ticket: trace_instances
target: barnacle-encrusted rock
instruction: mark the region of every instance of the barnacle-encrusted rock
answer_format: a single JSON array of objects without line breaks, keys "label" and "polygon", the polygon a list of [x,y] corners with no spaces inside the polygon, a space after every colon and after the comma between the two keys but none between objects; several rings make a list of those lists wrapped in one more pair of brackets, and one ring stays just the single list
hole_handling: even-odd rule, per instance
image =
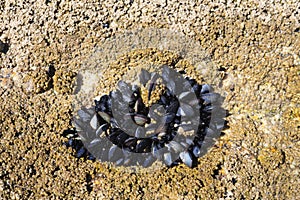
[{"label": "barnacle-encrusted rock", "polygon": [[258,156],[258,159],[263,166],[267,169],[276,169],[278,166],[284,162],[284,153],[280,150],[277,149],[273,147],[268,147],[270,148],[265,148],[261,150]]},{"label": "barnacle-encrusted rock", "polygon": [[33,93],[37,94],[42,93],[52,88],[52,78],[45,69],[39,67],[32,71],[31,71],[25,75],[24,80],[24,84],[22,87],[24,88],[25,92]]},{"label": "barnacle-encrusted rock", "polygon": [[[0,143],[0,199],[66,199],[70,198],[85,199],[91,198],[106,199],[272,199],[294,199],[299,196],[300,152],[296,112],[299,102],[299,52],[300,48],[299,31],[299,0],[283,1],[218,1],[126,1],[104,1],[100,4],[93,0],[37,1],[0,1],[0,40],[10,45],[6,54],[0,52],[0,68],[24,74],[28,72],[32,66],[46,66],[51,63],[64,72],[71,70],[76,71],[102,41],[119,32],[138,27],[170,28],[173,32],[182,32],[194,40],[198,40],[225,77],[220,84],[226,95],[225,104],[230,113],[229,122],[230,128],[212,150],[213,152],[204,156],[198,166],[193,169],[180,165],[174,168],[146,171],[140,174],[109,166],[103,163],[74,158],[72,149],[61,145],[65,138],[60,134],[69,126],[70,114],[63,111],[72,101],[53,92],[35,93],[24,94],[20,87],[23,83],[22,75],[18,79],[19,85],[0,73]],[[271,142],[268,147],[274,147],[285,154],[285,161],[274,170],[266,170],[257,158],[265,143]],[[110,73],[120,78],[118,68]],[[113,81],[112,85],[116,84],[114,78],[107,78],[106,82]],[[261,126],[262,119],[268,121],[267,126]],[[202,80],[188,74],[202,84]],[[103,27],[103,23],[108,23],[110,27]],[[114,89],[108,87],[104,93]],[[45,118],[50,108],[51,114]],[[274,114],[278,120],[273,120]]]},{"label": "barnacle-encrusted rock", "polygon": [[74,71],[70,70],[66,70],[60,69],[59,71],[58,69],[53,77],[53,81],[54,91],[60,94],[71,94],[74,90],[76,73]]},{"label": "barnacle-encrusted rock", "polygon": [[[134,50],[118,58],[116,62],[110,63],[107,69],[102,72],[103,79],[99,80],[99,86],[96,88],[95,95],[96,96],[107,93],[110,91],[114,90],[118,81],[123,79],[135,81],[141,68],[143,68],[152,72],[154,68],[151,66],[164,66],[162,65],[172,66],[179,71],[185,71],[187,76],[198,80],[202,80],[201,72],[196,70],[188,61],[182,58],[178,55],[172,52],[166,51],[161,51],[157,49],[153,48],[143,49]],[[130,73],[127,72],[130,70]]]}]

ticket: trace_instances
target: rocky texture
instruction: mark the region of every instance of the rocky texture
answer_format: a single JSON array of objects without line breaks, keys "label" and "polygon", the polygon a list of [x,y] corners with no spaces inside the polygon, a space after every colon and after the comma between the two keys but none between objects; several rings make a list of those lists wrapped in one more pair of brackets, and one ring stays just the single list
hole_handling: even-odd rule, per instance
[{"label": "rocky texture", "polygon": [[[207,0],[197,4],[190,1],[106,1],[101,4],[91,0],[59,1],[40,1],[24,0],[16,2],[8,0],[0,2],[0,44],[10,44],[6,52],[0,52],[0,103],[0,197],[6,199],[63,197],[94,198],[109,198],[163,199],[167,197],[177,199],[227,199],[231,198],[244,199],[299,199],[298,187],[300,183],[299,168],[300,162],[299,115],[300,15],[300,5],[298,1],[259,1],[231,2],[221,1],[215,4]],[[193,39],[201,42],[203,48],[211,57],[224,76],[221,86],[227,94],[225,102],[226,109],[232,114],[228,119],[230,128],[211,151],[201,159],[198,168],[190,169],[182,165],[171,169],[163,168],[154,172],[133,173],[101,163],[75,158],[71,149],[62,146],[64,129],[71,128],[70,121],[72,117],[72,82],[82,63],[87,60],[96,45],[117,32],[141,26],[146,27],[164,27],[184,33]],[[53,66],[56,73],[49,75],[49,66]]]}]

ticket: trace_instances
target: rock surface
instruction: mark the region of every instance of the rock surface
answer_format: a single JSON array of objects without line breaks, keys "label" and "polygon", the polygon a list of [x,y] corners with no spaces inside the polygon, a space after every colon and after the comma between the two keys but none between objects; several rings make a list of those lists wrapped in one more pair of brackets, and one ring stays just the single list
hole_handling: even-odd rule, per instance
[{"label": "rock surface", "polygon": [[[300,4],[297,0],[287,1],[263,1],[253,0],[238,2],[222,1],[215,3],[208,1],[197,3],[190,1],[105,1],[101,4],[94,0],[66,0],[36,1],[30,0],[16,1],[9,0],[0,2],[0,44],[9,44],[9,50],[0,54],[0,199],[76,198],[155,199],[299,199],[300,169],[299,111],[300,65]],[[63,131],[71,127],[72,111],[72,95],[77,72],[93,51],[95,46],[118,32],[139,27],[162,27],[181,32],[200,43],[223,75],[221,86],[226,94],[225,107],[231,114],[228,119],[230,127],[207,155],[201,158],[198,167],[191,169],[182,165],[169,169],[165,167],[151,173],[144,171],[133,173],[98,162],[94,162],[75,158],[73,150],[61,145],[66,140],[62,135]]]}]

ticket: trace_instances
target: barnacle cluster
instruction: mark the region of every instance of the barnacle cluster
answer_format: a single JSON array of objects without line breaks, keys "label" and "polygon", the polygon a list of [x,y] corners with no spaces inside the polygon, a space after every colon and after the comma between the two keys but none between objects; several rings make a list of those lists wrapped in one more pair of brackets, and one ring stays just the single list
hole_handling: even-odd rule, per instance
[{"label": "barnacle cluster", "polygon": [[152,72],[142,69],[139,75],[139,84],[131,84],[124,81],[119,81],[117,85],[117,89],[96,99],[94,108],[83,108],[78,111],[78,116],[74,121],[77,133],[68,135],[69,139],[67,146],[71,146],[75,148],[77,152],[77,157],[85,156],[89,159],[97,159],[103,161],[108,161],[117,165],[134,166],[138,165],[145,167],[151,166],[156,161],[160,161],[164,163],[168,166],[172,166],[182,162],[191,167],[197,165],[198,158],[207,152],[208,149],[219,135],[224,125],[225,110],[221,106],[223,99],[219,94],[214,92],[211,86],[206,84],[202,85],[198,84],[196,80],[186,76],[184,71],[179,72],[167,66],[162,66],[162,73]]}]

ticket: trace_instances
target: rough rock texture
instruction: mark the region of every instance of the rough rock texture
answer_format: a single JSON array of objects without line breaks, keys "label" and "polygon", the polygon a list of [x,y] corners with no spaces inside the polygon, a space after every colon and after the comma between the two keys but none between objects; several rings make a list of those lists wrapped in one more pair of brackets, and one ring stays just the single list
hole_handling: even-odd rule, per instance
[{"label": "rough rock texture", "polygon": [[[216,3],[205,1],[197,3],[190,1],[134,1],[136,0],[98,2],[94,0],[58,0],[44,1],[22,0],[16,1],[9,0],[0,2],[0,166],[0,199],[72,198],[157,199],[171,198],[178,199],[299,199],[300,167],[299,113],[300,63],[300,3],[296,1],[265,1],[251,0],[242,2],[220,1]],[[172,168],[163,168],[154,172],[146,172],[134,173],[102,163],[76,159],[72,150],[62,145],[64,139],[61,132],[71,127],[73,82],[81,65],[91,55],[95,46],[116,33],[137,27],[163,27],[182,32],[192,39],[199,41],[224,76],[221,85],[227,95],[224,105],[232,115],[228,117],[230,127],[208,154],[201,158],[199,166],[193,169],[182,165]]]}]

